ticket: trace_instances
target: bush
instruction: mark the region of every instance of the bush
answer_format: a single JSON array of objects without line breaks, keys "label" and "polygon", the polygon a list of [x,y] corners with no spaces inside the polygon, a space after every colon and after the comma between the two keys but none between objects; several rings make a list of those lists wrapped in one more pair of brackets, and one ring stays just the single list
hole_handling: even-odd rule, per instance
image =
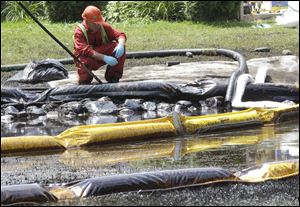
[{"label": "bush", "polygon": [[220,21],[238,19],[238,14],[240,7],[240,1],[189,1],[191,2],[186,2],[185,9],[185,16],[187,20],[198,21],[206,21],[210,22],[215,21]]},{"label": "bush", "polygon": [[183,1],[137,1],[136,3],[135,10],[139,11],[142,14],[146,14],[151,17],[155,20],[177,21],[185,20],[184,19],[183,11],[182,9],[184,5]]},{"label": "bush", "polygon": [[1,1],[1,23],[5,18],[5,14],[6,16],[5,12],[2,11],[5,9],[6,5],[6,1]]},{"label": "bush", "polygon": [[[1,21],[5,20],[10,21],[17,21],[30,18],[24,10],[19,6],[17,2],[13,1],[5,1],[3,4],[1,0]],[[45,17],[44,6],[44,1],[23,1],[21,2],[35,17],[39,18],[43,18]]]},{"label": "bush", "polygon": [[106,9],[104,13],[104,15],[109,22],[123,22],[129,19],[130,18],[134,18],[136,17],[141,19],[144,17],[139,16],[135,10],[134,12],[134,2],[115,1],[109,1],[106,7]]},{"label": "bush", "polygon": [[139,18],[141,22],[157,20],[176,21],[184,20],[184,11],[183,9],[184,5],[184,1],[119,1],[111,1],[107,4],[105,15],[110,22],[126,22],[133,18]]},{"label": "bush", "polygon": [[112,22],[125,22],[132,18],[140,18],[142,22],[144,19],[154,21],[155,20],[178,21],[186,20],[199,21],[211,21],[228,20],[237,19],[239,10],[240,1],[123,1],[119,2],[114,1],[110,1],[107,6],[106,13],[106,17]]},{"label": "bush", "polygon": [[81,15],[86,6],[93,5],[98,7],[102,11],[103,11],[107,3],[107,1],[46,1],[46,12],[49,20],[53,22],[74,22],[82,20]]}]

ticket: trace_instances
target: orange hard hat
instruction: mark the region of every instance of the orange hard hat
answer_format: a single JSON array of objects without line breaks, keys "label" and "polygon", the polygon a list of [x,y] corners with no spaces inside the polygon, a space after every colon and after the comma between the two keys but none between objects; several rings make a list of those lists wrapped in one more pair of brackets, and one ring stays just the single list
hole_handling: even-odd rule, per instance
[{"label": "orange hard hat", "polygon": [[82,18],[87,21],[90,22],[97,24],[99,24],[104,21],[104,17],[103,19],[100,9],[94,6],[87,6],[83,12],[82,14]]}]

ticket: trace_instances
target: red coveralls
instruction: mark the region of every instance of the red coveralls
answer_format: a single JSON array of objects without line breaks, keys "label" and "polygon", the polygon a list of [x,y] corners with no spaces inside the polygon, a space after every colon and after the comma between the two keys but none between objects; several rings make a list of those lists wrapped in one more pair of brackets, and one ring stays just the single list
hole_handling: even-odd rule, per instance
[{"label": "red coveralls", "polygon": [[[115,57],[113,51],[117,44],[117,40],[121,37],[126,39],[126,34],[115,29],[110,25],[106,22],[102,23],[103,27],[105,30],[110,43],[104,45],[102,42],[101,31],[92,32],[88,27],[85,21],[81,22],[86,29],[90,45],[89,46],[84,35],[81,29],[77,26],[75,30],[74,37],[74,55],[79,57],[79,60],[86,65],[88,69],[92,70],[96,70],[107,63],[97,60],[91,57],[96,52],[106,55]],[[118,82],[121,77],[122,77],[124,64],[126,57],[126,50],[123,55],[118,60],[118,64],[114,66],[107,66],[105,76],[106,81],[111,82]],[[75,61],[76,67],[77,67],[78,79],[79,84],[88,84],[92,82],[93,77],[91,76]]]}]

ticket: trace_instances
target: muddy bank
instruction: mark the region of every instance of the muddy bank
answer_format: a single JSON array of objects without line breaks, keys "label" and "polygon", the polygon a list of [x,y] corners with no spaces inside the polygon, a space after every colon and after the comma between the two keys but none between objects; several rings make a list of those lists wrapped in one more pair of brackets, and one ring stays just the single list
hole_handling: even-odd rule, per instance
[{"label": "muddy bank", "polygon": [[[197,79],[208,77],[220,77],[229,78],[232,73],[238,68],[238,63],[228,58],[220,56],[215,57],[213,56],[195,56],[192,58],[178,56],[178,57],[173,56],[173,57],[125,60],[127,61],[124,67],[124,73],[121,82],[127,82],[141,80],[156,80],[193,81]],[[249,74],[255,77],[256,73],[258,69],[264,67],[269,69],[267,74],[272,77],[272,82],[292,83],[299,82],[299,57],[290,55],[288,56],[277,56],[261,58],[255,58],[247,60],[247,64],[249,69]],[[76,73],[74,65],[64,65],[69,71],[69,79],[58,81],[51,81],[50,85],[53,87],[61,85],[72,84],[76,84]],[[1,86],[20,86],[20,84],[10,83],[5,83],[8,78],[20,72],[21,71],[5,72],[1,73]],[[96,76],[102,80],[104,80],[105,67],[93,72]],[[165,65],[169,61],[179,61],[181,64],[170,66]],[[34,87],[49,87],[48,83],[44,84],[35,84]],[[25,86],[30,87],[27,83]]]}]

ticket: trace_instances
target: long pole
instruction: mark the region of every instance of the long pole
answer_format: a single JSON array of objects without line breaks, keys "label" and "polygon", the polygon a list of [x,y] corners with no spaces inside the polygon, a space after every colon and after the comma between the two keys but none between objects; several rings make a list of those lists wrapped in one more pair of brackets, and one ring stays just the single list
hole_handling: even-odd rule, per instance
[{"label": "long pole", "polygon": [[21,7],[21,8],[25,10],[25,11],[40,27],[55,41],[66,51],[73,57],[75,61],[76,61],[81,65],[82,65],[84,70],[91,76],[95,78],[99,83],[102,83],[100,79],[80,61],[69,49],[65,46],[51,33],[33,16],[30,12],[21,2],[17,2]]}]

